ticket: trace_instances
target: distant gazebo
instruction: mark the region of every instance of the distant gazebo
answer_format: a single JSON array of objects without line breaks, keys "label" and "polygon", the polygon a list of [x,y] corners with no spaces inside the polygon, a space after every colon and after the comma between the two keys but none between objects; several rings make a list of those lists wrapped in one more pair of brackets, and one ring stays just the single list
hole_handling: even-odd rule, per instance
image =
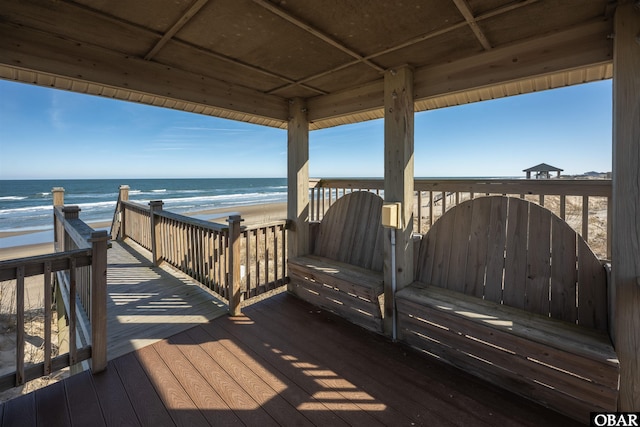
[{"label": "distant gazebo", "polygon": [[549,165],[545,163],[540,164],[524,170],[522,171],[526,173],[526,178],[531,180],[531,173],[535,171],[535,179],[549,179],[551,176],[551,172],[556,172],[558,177],[560,177],[560,173],[564,170],[559,168]]}]

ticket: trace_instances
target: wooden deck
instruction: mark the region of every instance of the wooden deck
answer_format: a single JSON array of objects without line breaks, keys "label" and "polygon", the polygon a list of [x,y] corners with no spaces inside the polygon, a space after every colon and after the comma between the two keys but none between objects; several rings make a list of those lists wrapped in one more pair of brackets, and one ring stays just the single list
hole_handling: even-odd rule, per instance
[{"label": "wooden deck", "polygon": [[110,360],[220,316],[227,314],[227,306],[214,298],[191,279],[171,269],[153,267],[149,252],[131,241],[125,243],[114,241],[108,252],[107,287],[108,293],[107,308],[108,322],[107,326],[108,344],[107,358]]},{"label": "wooden deck", "polygon": [[110,361],[106,371],[96,375],[85,372],[48,387],[10,401],[0,407],[1,426],[74,425],[256,425],[325,425],[534,426],[570,426],[576,423],[540,406],[493,387],[436,360],[422,355],[348,323],[287,294],[281,294],[246,308],[243,316],[235,318],[224,316]]}]

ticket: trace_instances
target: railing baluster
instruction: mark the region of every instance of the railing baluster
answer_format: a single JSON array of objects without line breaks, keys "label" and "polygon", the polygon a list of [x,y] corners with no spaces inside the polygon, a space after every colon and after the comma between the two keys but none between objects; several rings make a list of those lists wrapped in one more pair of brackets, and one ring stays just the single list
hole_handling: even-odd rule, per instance
[{"label": "railing baluster", "polygon": [[263,228],[264,238],[264,249],[265,271],[265,284],[268,284],[270,280],[269,257],[268,241],[268,237],[267,228]]},{"label": "railing baluster", "polygon": [[52,285],[51,280],[52,272],[51,261],[45,261],[44,268],[44,376],[51,374],[51,362],[52,332],[51,328],[52,316]]},{"label": "railing baluster", "polygon": [[433,225],[434,221],[433,214],[434,216],[434,202],[433,191],[429,191],[429,225],[430,227]]},{"label": "railing baluster", "polygon": [[261,268],[261,264],[259,254],[259,249],[260,245],[259,238],[259,230],[255,230],[255,240],[256,262],[256,288],[261,282],[261,278],[260,280],[261,274],[260,275]]},{"label": "railing baluster", "polygon": [[583,196],[582,199],[582,236],[585,241],[589,243],[589,237],[588,239],[589,233],[589,196]]},{"label": "railing baluster", "polygon": [[69,311],[68,315],[69,347],[70,365],[74,366],[77,362],[76,326],[76,284],[77,276],[76,259],[72,258],[70,261],[69,280]]},{"label": "railing baluster", "polygon": [[418,202],[417,211],[417,222],[418,220],[417,228],[419,233],[423,232],[422,231],[422,221],[422,193],[421,191],[417,191],[417,198]]},{"label": "railing baluster", "polygon": [[278,240],[275,226],[274,226],[270,228],[272,230],[273,240],[273,253],[274,261],[273,259],[274,269],[274,283],[273,287],[275,288],[276,287],[276,283],[278,279]]},{"label": "railing baluster", "polygon": [[16,288],[16,386],[23,384],[25,382],[24,367],[25,335],[24,327],[25,328],[24,310],[25,292],[24,286],[25,274],[25,267],[20,265],[17,269]]},{"label": "railing baluster", "polygon": [[241,235],[244,240],[244,264],[245,268],[244,272],[245,288],[245,292],[248,297],[254,296],[251,293],[251,238],[251,231],[246,231]]},{"label": "railing baluster", "polygon": [[281,234],[282,232],[282,283],[280,283],[281,286],[285,285],[286,280],[285,279],[289,273],[287,266],[287,231],[285,226],[281,224],[280,229]]},{"label": "railing baluster", "polygon": [[[567,196],[588,197],[603,197],[608,207],[611,203],[611,180],[564,180],[560,179],[540,180],[524,180],[520,179],[506,180],[441,180],[415,179],[414,184],[415,194],[418,200],[418,207],[413,211],[418,213],[418,221],[414,221],[414,232],[423,232],[434,224],[436,220],[454,204],[456,205],[466,200],[465,192],[469,194],[469,200],[478,196],[501,195],[511,195],[535,202],[542,206],[551,206],[559,199],[559,216],[574,226],[576,230],[587,237],[595,230],[589,230],[588,202],[583,205],[587,212],[583,213],[584,219],[580,225],[576,217],[569,213],[569,208],[573,209],[579,204],[567,199]],[[373,191],[380,195],[384,185],[383,180],[323,179],[313,183],[317,191],[323,187],[331,196],[335,190],[336,199],[351,191],[364,190]],[[612,220],[602,220],[605,230],[602,247],[596,251],[600,257],[611,258],[610,226]],[[429,221],[422,221],[422,212],[425,208],[424,203],[428,203],[429,213]],[[429,192],[428,199],[421,194],[425,191]],[[442,205],[434,208],[441,201]]]}]

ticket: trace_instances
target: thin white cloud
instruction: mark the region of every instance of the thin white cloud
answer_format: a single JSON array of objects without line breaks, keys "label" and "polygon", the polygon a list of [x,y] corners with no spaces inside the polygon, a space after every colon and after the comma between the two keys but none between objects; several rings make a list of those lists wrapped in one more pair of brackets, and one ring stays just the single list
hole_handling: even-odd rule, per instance
[{"label": "thin white cloud", "polygon": [[250,129],[228,128],[209,127],[201,126],[202,127],[194,126],[173,126],[172,129],[181,130],[204,131],[227,132],[250,132]]},{"label": "thin white cloud", "polygon": [[57,92],[53,91],[51,94],[51,103],[49,108],[47,111],[49,116],[49,120],[53,128],[57,130],[65,130],[68,126],[63,118],[64,114],[62,103],[62,99]]}]

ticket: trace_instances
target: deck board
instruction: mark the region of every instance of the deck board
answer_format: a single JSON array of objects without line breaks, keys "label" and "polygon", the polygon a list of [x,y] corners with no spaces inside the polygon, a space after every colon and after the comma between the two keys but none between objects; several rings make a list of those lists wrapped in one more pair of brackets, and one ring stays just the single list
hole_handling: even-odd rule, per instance
[{"label": "deck board", "polygon": [[47,387],[43,388],[41,392],[35,395],[36,413],[37,426],[48,427],[65,427],[71,425],[70,415],[68,411],[59,411],[58,417],[50,417],[51,413],[56,412],[57,408],[62,407],[66,407],[66,401],[64,391],[64,383],[58,382]]},{"label": "deck board", "polygon": [[100,404],[96,391],[93,384],[92,376],[89,371],[85,371],[72,376],[64,382],[65,388],[65,397],[68,404],[69,414],[72,425],[90,425],[96,427],[106,426],[105,422],[103,417],[96,417],[96,414],[102,414],[102,410]]},{"label": "deck board", "polygon": [[479,380],[437,360],[360,328],[287,294],[280,294],[245,308],[241,317],[223,316],[185,330],[175,335],[110,361],[105,372],[95,375],[85,372],[66,379],[56,387],[67,393],[54,393],[55,389],[45,388],[9,401],[0,406],[0,426],[36,425],[36,407],[46,408],[51,419],[61,416],[64,425],[81,426],[91,419],[91,425],[365,425],[491,426],[496,425],[525,426],[573,426],[575,421]]},{"label": "deck board", "polygon": [[108,252],[107,286],[108,292],[107,310],[108,316],[107,332],[108,336],[108,359],[111,360],[128,353],[225,314],[227,309],[225,305],[205,291],[191,279],[167,267],[153,267],[149,253],[129,240],[125,243],[115,241]]},{"label": "deck board", "polygon": [[171,425],[173,421],[169,413],[163,403],[146,373],[133,352],[113,360],[113,364],[126,390],[132,405],[136,410],[136,414],[141,424],[153,426]]}]

